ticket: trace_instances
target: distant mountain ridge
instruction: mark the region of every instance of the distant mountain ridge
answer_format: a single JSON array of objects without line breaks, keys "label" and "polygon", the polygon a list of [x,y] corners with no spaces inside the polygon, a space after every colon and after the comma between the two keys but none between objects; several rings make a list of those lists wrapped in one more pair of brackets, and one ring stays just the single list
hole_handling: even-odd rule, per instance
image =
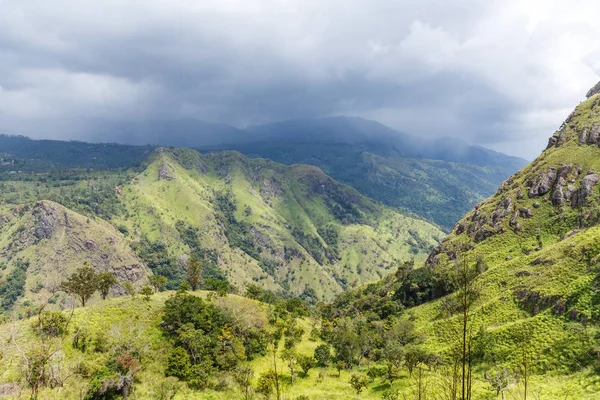
[{"label": "distant mountain ridge", "polygon": [[366,195],[387,205],[400,208],[423,217],[449,230],[460,217],[477,203],[490,195],[501,182],[526,164],[524,160],[450,138],[430,139],[418,138],[395,130],[377,122],[355,117],[341,117],[291,120],[249,127],[243,130],[222,124],[213,124],[194,120],[130,122],[114,122],[100,121],[85,134],[100,141],[126,143],[120,144],[65,142],[46,140],[36,141],[22,137],[0,135],[0,152],[8,156],[0,170],[63,168],[81,167],[98,169],[129,168],[138,165],[158,146],[195,148],[204,152],[235,150],[254,158],[265,158],[286,164],[305,164],[317,166],[333,178],[349,185]]}]

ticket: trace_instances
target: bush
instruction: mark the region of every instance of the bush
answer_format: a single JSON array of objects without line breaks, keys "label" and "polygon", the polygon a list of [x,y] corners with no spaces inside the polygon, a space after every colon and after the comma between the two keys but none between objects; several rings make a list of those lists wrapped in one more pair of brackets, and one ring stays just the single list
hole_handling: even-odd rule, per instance
[{"label": "bush", "polygon": [[359,394],[368,386],[368,378],[362,374],[356,373],[351,376],[350,383],[354,390]]},{"label": "bush", "polygon": [[40,319],[38,323],[35,323],[38,330],[41,328],[41,334],[48,336],[56,337],[61,336],[66,332],[68,320],[61,312],[57,312],[45,311],[40,315]]},{"label": "bush", "polygon": [[317,346],[314,351],[314,358],[316,361],[318,366],[325,367],[328,365],[331,359],[331,352],[330,347],[326,344],[322,344],[318,346]]}]

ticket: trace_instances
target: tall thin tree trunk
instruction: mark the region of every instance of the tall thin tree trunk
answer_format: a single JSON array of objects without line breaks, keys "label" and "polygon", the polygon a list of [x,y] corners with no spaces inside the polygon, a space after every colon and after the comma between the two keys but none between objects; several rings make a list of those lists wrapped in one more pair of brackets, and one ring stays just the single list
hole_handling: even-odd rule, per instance
[{"label": "tall thin tree trunk", "polygon": [[279,381],[278,376],[276,359],[277,355],[277,347],[276,343],[273,343],[273,360],[274,364],[275,380],[276,392],[277,400],[281,400],[280,394]]}]

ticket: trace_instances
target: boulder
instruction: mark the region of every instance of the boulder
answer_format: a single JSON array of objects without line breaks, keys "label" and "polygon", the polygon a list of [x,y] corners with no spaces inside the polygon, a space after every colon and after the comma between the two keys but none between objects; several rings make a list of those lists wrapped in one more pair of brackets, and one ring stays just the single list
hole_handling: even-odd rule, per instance
[{"label": "boulder", "polygon": [[586,204],[588,198],[592,192],[593,188],[598,184],[599,178],[597,174],[591,173],[583,178],[581,182],[581,188],[574,192],[572,198],[572,207],[582,206]]},{"label": "boulder", "polygon": [[529,208],[523,207],[519,209],[519,216],[522,218],[529,218],[533,217],[533,213]]},{"label": "boulder", "polygon": [[588,139],[588,132],[587,128],[584,128],[581,132],[579,136],[579,145],[583,145],[587,143]]},{"label": "boulder", "polygon": [[550,191],[553,185],[557,175],[557,169],[552,167],[548,169],[547,173],[540,177],[537,182],[535,182],[529,191],[529,197],[537,197],[542,196]]}]

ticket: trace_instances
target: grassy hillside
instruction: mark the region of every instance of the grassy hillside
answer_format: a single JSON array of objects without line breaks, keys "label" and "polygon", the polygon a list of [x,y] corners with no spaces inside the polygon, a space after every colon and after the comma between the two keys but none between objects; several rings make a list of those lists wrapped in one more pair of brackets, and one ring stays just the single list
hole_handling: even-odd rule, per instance
[{"label": "grassy hillside", "polygon": [[[269,345],[249,359],[239,360],[237,368],[211,375],[204,388],[196,388],[192,382],[186,382],[168,376],[175,345],[164,329],[165,302],[174,296],[173,292],[155,293],[147,300],[140,296],[109,299],[85,308],[62,312],[64,331],[48,329],[59,325],[46,322],[46,329],[40,331],[38,316],[17,322],[0,325],[0,348],[3,362],[0,368],[0,389],[4,399],[29,398],[32,389],[26,379],[29,363],[35,354],[50,354],[46,372],[53,379],[40,387],[36,398],[43,399],[59,398],[65,399],[96,398],[91,394],[100,387],[109,388],[118,387],[112,374],[126,384],[133,383],[128,390],[129,398],[157,399],[245,399],[245,389],[237,383],[236,376],[242,367],[252,371],[249,381],[250,398],[266,398],[261,392],[261,379],[273,369],[273,347]],[[418,397],[419,387],[426,388],[424,398],[443,398],[446,381],[441,366],[436,370],[417,367],[412,376],[404,366],[391,383],[373,371],[381,370],[382,364],[365,360],[361,365],[339,371],[334,364],[315,366],[305,375],[297,364],[294,383],[287,363],[285,340],[280,340],[275,352],[282,399],[397,399]],[[208,292],[196,292],[205,302],[230,316],[237,329],[258,329],[272,336],[281,320],[275,323],[276,307],[238,296],[215,297]],[[600,385],[600,381],[592,371],[581,371],[568,376],[561,374],[534,375],[529,382],[532,398],[557,399],[595,399]],[[317,320],[307,317],[292,317],[297,334],[293,349],[296,357],[311,357],[324,342],[312,333],[314,328],[320,326]],[[475,399],[500,398],[478,375],[475,387]],[[354,375],[367,377],[366,386],[358,395],[350,383]],[[506,398],[521,398],[522,385],[513,385],[505,394]],[[277,398],[273,390],[267,398]],[[102,398],[122,398],[107,395]]]},{"label": "grassy hillside", "polygon": [[121,202],[126,206],[125,214],[114,219],[115,224],[125,227],[132,238],[150,243],[160,242],[165,244],[171,257],[181,260],[195,252],[209,265],[221,271],[230,282],[240,288],[246,283],[253,281],[272,289],[282,289],[296,293],[313,289],[319,298],[328,298],[346,288],[378,279],[400,260],[421,259],[442,235],[439,229],[423,221],[400,214],[373,202],[352,189],[333,180],[316,168],[302,165],[286,166],[262,159],[250,160],[235,152],[214,153],[203,155],[191,150],[159,150],[144,171],[122,188]]},{"label": "grassy hillside", "polygon": [[[484,378],[501,372],[510,375],[513,389],[518,388],[522,397],[526,370],[531,378],[529,396],[536,393],[543,398],[596,398],[598,393],[600,298],[598,287],[600,280],[600,218],[600,192],[597,185],[600,166],[598,139],[600,132],[600,95],[594,95],[579,105],[550,140],[548,147],[535,161],[505,181],[493,196],[478,205],[455,225],[451,233],[430,255],[421,269],[406,264],[381,282],[339,297],[331,310],[325,314],[328,319],[358,317],[386,321],[390,303],[406,311],[391,313],[412,322],[422,338],[420,347],[425,354],[439,354],[450,366],[456,358],[456,342],[460,343],[462,324],[465,319],[463,311],[468,310],[467,341],[471,344],[475,386],[490,384]],[[460,282],[470,282],[467,290]],[[464,292],[467,303],[461,303]]]},{"label": "grassy hillside", "polygon": [[[286,166],[262,159],[250,160],[235,152],[201,154],[195,151],[159,149],[138,170],[112,171],[63,170],[6,174],[0,184],[4,218],[0,232],[7,250],[1,259],[8,269],[1,279],[8,279],[16,263],[27,262],[32,266],[27,275],[27,285],[45,293],[41,288],[56,285],[77,266],[87,262],[98,270],[135,265],[169,277],[169,288],[176,288],[186,276],[189,257],[197,257],[202,261],[205,286],[209,288],[226,281],[236,290],[243,291],[246,284],[254,283],[271,290],[305,295],[315,300],[328,299],[348,288],[379,279],[398,263],[413,258],[421,261],[443,235],[437,227],[416,218],[407,216],[375,203],[349,187],[334,181],[317,168],[303,165]],[[33,232],[40,223],[37,213],[44,205],[48,206],[57,230],[49,240],[24,240],[16,232],[25,229]],[[73,224],[61,216],[65,214],[82,223]],[[30,290],[18,290],[31,299],[35,293]],[[106,251],[107,243],[114,243],[113,252]],[[145,271],[133,280],[145,281]],[[35,238],[35,232],[25,236]],[[42,274],[44,268],[52,273]]]},{"label": "grassy hillside", "polygon": [[[23,312],[27,312],[27,302],[23,300],[45,299],[58,306],[65,306],[68,301],[64,293],[56,293],[61,283],[77,268],[87,263],[99,272],[111,272],[119,282],[129,281],[138,287],[146,281],[149,272],[136,256],[122,235],[111,224],[96,218],[83,216],[51,201],[39,201],[27,206],[0,206],[0,297],[2,301],[0,309],[6,311],[16,303],[21,305]],[[113,296],[124,292],[118,286],[113,289]]]},{"label": "grassy hillside", "polygon": [[521,166],[516,161],[507,166],[493,165],[478,165],[406,156],[402,150],[383,142],[349,143],[333,142],[315,139],[311,142],[289,143],[276,140],[232,146],[250,157],[263,157],[287,164],[299,163],[317,166],[335,179],[352,186],[360,192],[387,205],[407,210],[436,223],[448,230],[467,212],[476,204],[493,193],[500,183]]}]

